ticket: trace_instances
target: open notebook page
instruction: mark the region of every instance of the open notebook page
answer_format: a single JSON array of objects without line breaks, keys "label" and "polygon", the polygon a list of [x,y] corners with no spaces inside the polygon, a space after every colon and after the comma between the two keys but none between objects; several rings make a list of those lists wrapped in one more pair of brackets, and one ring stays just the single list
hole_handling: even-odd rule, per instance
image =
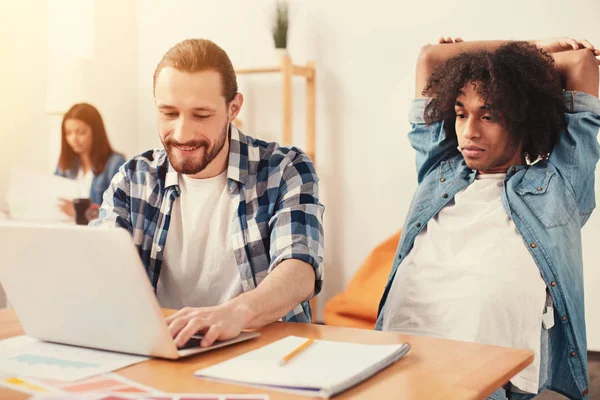
[{"label": "open notebook page", "polygon": [[408,352],[409,346],[405,344],[387,345],[371,345],[315,340],[313,344],[282,367],[277,364],[280,359],[307,340],[301,337],[289,336],[258,349],[213,366],[196,371],[195,375],[211,379],[262,386],[270,386],[277,389],[289,389],[296,392],[304,390],[313,391],[323,391],[330,395],[350,387],[382,369]]}]

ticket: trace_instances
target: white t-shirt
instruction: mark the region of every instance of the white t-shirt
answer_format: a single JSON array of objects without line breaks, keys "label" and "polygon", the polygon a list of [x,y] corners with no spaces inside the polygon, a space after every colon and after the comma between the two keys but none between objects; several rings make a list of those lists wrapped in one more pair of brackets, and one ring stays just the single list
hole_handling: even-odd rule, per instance
[{"label": "white t-shirt", "polygon": [[157,290],[157,295],[160,305],[167,308],[178,309],[185,307],[206,307],[220,304],[242,293],[242,285],[231,241],[230,226],[233,219],[234,208],[227,187],[226,171],[217,177],[206,179],[193,179],[185,175],[179,175],[180,196],[174,201]]},{"label": "white t-shirt", "polygon": [[429,222],[416,238],[414,246],[398,268],[383,311],[383,329],[408,333],[532,350],[535,354],[534,362],[512,379],[511,383],[523,391],[537,394],[539,383],[540,353],[540,340],[546,295],[546,286],[526,245],[502,205],[501,194],[504,189],[504,174],[479,175],[475,181],[460,193]]},{"label": "white t-shirt", "polygon": [[89,169],[85,174],[82,168],[80,168],[78,174],[76,178],[76,182],[78,195],[79,198],[89,198],[91,193],[91,189],[94,176],[92,169]]}]

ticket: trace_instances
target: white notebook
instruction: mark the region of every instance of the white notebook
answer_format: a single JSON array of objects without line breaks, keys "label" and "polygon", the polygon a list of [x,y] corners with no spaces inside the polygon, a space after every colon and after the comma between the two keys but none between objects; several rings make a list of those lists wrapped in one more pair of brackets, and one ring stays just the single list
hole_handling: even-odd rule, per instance
[{"label": "white notebook", "polygon": [[195,375],[201,378],[286,391],[299,394],[327,398],[342,392],[362,382],[397,361],[411,350],[409,344],[381,345],[372,345],[316,340],[306,349],[283,366],[278,365],[279,360],[306,341],[306,338],[288,336],[288,337],[213,366],[196,371]]}]

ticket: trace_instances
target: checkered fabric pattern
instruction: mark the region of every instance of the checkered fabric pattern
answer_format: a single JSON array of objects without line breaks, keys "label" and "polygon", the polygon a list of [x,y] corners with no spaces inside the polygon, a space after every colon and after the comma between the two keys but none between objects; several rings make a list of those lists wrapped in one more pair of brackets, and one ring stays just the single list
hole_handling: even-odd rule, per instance
[{"label": "checkered fabric pattern", "polygon": [[[318,294],[322,286],[323,269],[322,265],[324,249],[323,218],[324,208],[318,197],[318,179],[312,162],[308,156],[295,147],[284,147],[274,143],[269,143],[246,136],[234,126],[230,125],[230,147],[227,187],[237,211],[233,220],[232,238],[236,261],[238,265],[244,291],[253,290],[278,264],[287,259],[297,259],[310,264],[314,269],[316,277],[314,295]],[[170,221],[170,214],[174,202],[180,194],[177,172],[172,167],[164,149],[156,149],[142,154],[126,162],[118,171],[104,195],[99,217],[90,225],[126,228],[131,233],[149,277],[155,289],[158,283]],[[284,317],[284,321],[311,322],[311,311],[308,301],[300,304]]]}]

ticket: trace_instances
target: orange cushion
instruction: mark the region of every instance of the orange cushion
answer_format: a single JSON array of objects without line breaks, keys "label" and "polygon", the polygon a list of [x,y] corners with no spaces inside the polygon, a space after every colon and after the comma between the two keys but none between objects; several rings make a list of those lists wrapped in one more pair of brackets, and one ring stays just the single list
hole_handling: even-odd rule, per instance
[{"label": "orange cushion", "polygon": [[392,266],[393,261],[400,236],[399,232],[376,247],[371,253],[349,283],[345,291],[330,299],[327,303],[324,310],[324,321],[326,325],[331,325],[371,329],[375,327],[379,302],[383,294]]}]

